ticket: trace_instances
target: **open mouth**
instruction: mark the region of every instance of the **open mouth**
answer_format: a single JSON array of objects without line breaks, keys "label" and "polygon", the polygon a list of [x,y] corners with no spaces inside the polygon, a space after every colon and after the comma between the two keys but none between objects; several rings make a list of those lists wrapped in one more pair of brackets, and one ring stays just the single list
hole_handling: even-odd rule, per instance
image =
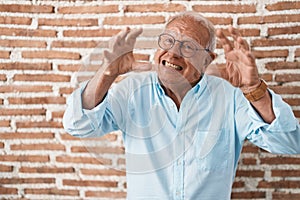
[{"label": "open mouth", "polygon": [[183,67],[167,62],[169,61],[163,60],[162,63],[163,65],[174,69],[179,71],[183,69]]}]

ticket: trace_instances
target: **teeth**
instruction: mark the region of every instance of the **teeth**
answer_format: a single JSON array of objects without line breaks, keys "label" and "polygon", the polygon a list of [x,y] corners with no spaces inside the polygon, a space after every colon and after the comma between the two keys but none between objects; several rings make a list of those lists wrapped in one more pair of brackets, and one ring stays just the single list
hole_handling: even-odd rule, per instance
[{"label": "teeth", "polygon": [[165,62],[165,66],[167,66],[173,68],[177,70],[182,70],[182,67],[168,62],[166,60]]}]

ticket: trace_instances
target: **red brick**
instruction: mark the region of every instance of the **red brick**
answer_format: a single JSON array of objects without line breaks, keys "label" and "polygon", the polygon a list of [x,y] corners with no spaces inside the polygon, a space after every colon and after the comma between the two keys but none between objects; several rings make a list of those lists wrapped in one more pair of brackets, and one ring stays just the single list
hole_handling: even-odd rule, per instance
[{"label": "red brick", "polygon": [[256,11],[256,5],[252,4],[251,5],[233,4],[221,4],[217,5],[196,5],[192,6],[193,10],[197,12],[206,13],[204,12],[213,13],[255,13]]},{"label": "red brick", "polygon": [[9,103],[12,104],[64,104],[66,103],[66,99],[63,97],[52,97],[48,96],[50,97],[38,97],[26,98],[22,98],[14,97],[8,98]]},{"label": "red brick", "polygon": [[254,158],[243,158],[242,161],[243,164],[246,165],[256,165],[257,164],[257,160]]},{"label": "red brick", "polygon": [[40,81],[45,82],[43,81],[50,82],[70,82],[71,77],[68,75],[49,74],[48,74],[16,74],[13,78],[14,81],[28,81],[32,82],[33,81],[35,82]]},{"label": "red brick", "polygon": [[252,52],[256,58],[270,58],[283,57],[287,57],[289,53],[289,51],[287,50],[272,50],[266,51],[268,50],[263,51],[255,50],[256,51],[252,51]]},{"label": "red brick", "polygon": [[264,198],[266,197],[266,193],[264,192],[255,191],[251,192],[232,192],[231,195],[231,199],[251,199],[260,198]]},{"label": "red brick", "polygon": [[76,163],[89,164],[93,164],[100,165],[98,164],[105,165],[111,165],[112,163],[111,159],[96,157],[98,158],[90,157],[86,157],[88,156],[83,157],[63,156],[57,156],[56,158],[56,162],[71,163]]},{"label": "red brick", "polygon": [[292,34],[298,34],[300,31],[300,26],[295,26],[291,27],[283,27],[269,28],[268,31],[268,35],[271,36],[276,35],[280,35],[285,34],[283,35]]},{"label": "red brick", "polygon": [[295,52],[295,57],[300,57],[300,48],[297,48]]},{"label": "red brick", "polygon": [[10,195],[14,194],[18,194],[18,189],[16,188],[11,188],[0,186],[0,194],[4,194],[2,195],[6,194]]},{"label": "red brick", "polygon": [[0,120],[0,127],[10,127],[10,120]]},{"label": "red brick", "polygon": [[99,29],[95,30],[67,30],[63,31],[63,36],[68,37],[110,37],[120,32],[120,29]]},{"label": "red brick", "polygon": [[81,56],[79,53],[69,52],[60,51],[50,50],[44,50],[42,51],[26,51],[22,52],[22,57],[25,58],[36,58],[53,59],[65,59],[78,60],[82,57]]},{"label": "red brick", "polygon": [[124,154],[124,148],[120,147],[105,147],[101,146],[97,147],[87,147],[78,146],[75,146],[71,147],[71,152],[76,153],[90,152],[102,154],[104,153],[115,154]]},{"label": "red brick", "polygon": [[241,188],[245,187],[245,182],[241,181],[235,181],[232,186],[232,188]]},{"label": "red brick", "polygon": [[11,62],[9,63],[0,63],[0,69],[5,70],[52,70],[52,68],[51,63],[33,63],[15,62]]},{"label": "red brick", "polygon": [[244,145],[242,151],[242,153],[258,153],[259,152],[259,148],[255,146]]},{"label": "red brick", "polygon": [[275,23],[286,23],[295,22],[299,22],[300,20],[299,14],[293,14],[295,15],[290,14],[292,15],[276,15],[262,16],[258,16],[242,17],[238,18],[238,24],[258,24]]},{"label": "red brick", "polygon": [[0,40],[0,46],[7,47],[28,47],[45,48],[47,46],[46,42],[42,41],[26,40],[11,40],[5,39],[7,40]]},{"label": "red brick", "polygon": [[145,16],[137,17],[139,16],[134,17],[128,16],[126,16],[121,18],[119,17],[105,17],[103,23],[105,25],[122,25],[129,24],[127,25],[140,24],[161,24],[165,23],[165,17],[161,16]]},{"label": "red brick", "polygon": [[271,81],[273,81],[273,74],[267,73],[263,73],[265,74],[261,74],[260,77],[262,79],[268,82]]},{"label": "red brick", "polygon": [[60,151],[65,151],[65,146],[61,144],[45,143],[40,143],[36,144],[14,144],[10,145],[10,149],[13,150],[25,150],[23,151],[30,150],[43,150]]},{"label": "red brick", "polygon": [[271,182],[265,181],[261,181],[259,182],[257,187],[260,188],[281,188],[279,189],[284,188],[299,188],[300,186],[300,181],[292,181],[284,180],[282,181],[269,181]]},{"label": "red brick", "polygon": [[73,71],[71,72],[79,71],[83,66],[80,64],[60,64],[62,65],[58,65],[58,70],[63,71]]},{"label": "red brick", "polygon": [[260,46],[258,47],[265,46],[291,46],[298,45],[300,43],[300,39],[257,39],[253,41],[252,41],[251,45],[254,46]]},{"label": "red brick", "polygon": [[70,173],[74,173],[75,171],[76,170],[72,167],[20,167],[19,172],[24,173],[39,173],[37,174],[44,173],[59,174]]},{"label": "red brick", "polygon": [[286,10],[293,9],[300,9],[300,2],[277,2],[277,3],[266,5],[266,9],[270,11]]},{"label": "red brick", "polygon": [[294,109],[293,112],[295,116],[295,117],[300,118],[300,111],[298,110],[295,111]]},{"label": "red brick", "polygon": [[101,43],[105,43],[106,42],[88,41],[75,41],[77,42],[71,41],[53,41],[51,45],[52,47],[57,48],[94,48],[98,46],[100,42]]},{"label": "red brick", "polygon": [[270,62],[265,64],[266,69],[271,70],[289,69],[299,69],[300,67],[300,62],[290,62],[281,61],[277,62]]},{"label": "red brick", "polygon": [[296,200],[300,199],[300,193],[292,193],[276,192],[272,192],[272,200],[284,200],[282,199],[291,200]]},{"label": "red brick", "polygon": [[214,25],[229,25],[233,23],[233,19],[229,17],[207,17],[207,19],[211,21]]},{"label": "red brick", "polygon": [[270,171],[272,172],[272,177],[300,177],[300,170],[294,170],[291,169],[287,170],[274,170]]},{"label": "red brick", "polygon": [[300,81],[300,74],[276,74],[275,77],[275,81],[280,82],[287,82]]},{"label": "red brick", "polygon": [[62,134],[60,135],[62,140],[83,140],[83,141],[87,140],[91,140],[95,141],[96,140],[103,141],[103,140],[112,142],[117,140],[117,135],[113,134],[107,134],[101,137],[97,138],[79,138],[72,136],[68,134]]},{"label": "red brick", "polygon": [[114,181],[94,181],[88,180],[90,181],[78,180],[80,181],[70,179],[68,180],[63,180],[63,185],[68,186],[79,186],[84,187],[82,186],[87,187],[91,186],[94,187],[108,187],[112,188],[113,187],[117,187],[118,185],[118,183]]},{"label": "red brick", "polygon": [[100,6],[73,6],[59,7],[58,9],[58,13],[67,14],[80,14],[97,13],[115,13],[119,12],[119,10],[118,5],[104,5]]},{"label": "red brick", "polygon": [[80,169],[81,173],[85,175],[100,176],[126,176],[126,172],[124,171],[113,169],[102,169],[104,170],[98,169]]},{"label": "red brick", "polygon": [[[10,52],[8,51],[0,51],[0,58],[6,59],[10,58]],[[0,65],[0,67],[1,67],[1,66]]]},{"label": "red brick", "polygon": [[27,109],[13,109],[4,108],[0,109],[0,115],[2,116],[6,116],[23,115],[44,115],[46,114],[46,110],[44,109],[33,109],[35,108]]},{"label": "red brick", "polygon": [[[11,24],[26,25],[30,25],[32,23],[32,19],[27,17],[15,17],[5,16],[1,16],[0,19],[0,24]],[[1,11],[1,7],[0,9]],[[1,6],[2,8],[2,5]]]},{"label": "red brick", "polygon": [[[4,74],[0,74],[0,81],[6,81],[7,79],[6,75]],[[0,87],[1,87],[1,86],[0,85]]]},{"label": "red brick", "polygon": [[300,104],[300,98],[292,98],[294,99],[287,98],[282,99],[289,104],[291,106],[299,106]]},{"label": "red brick", "polygon": [[[0,148],[3,149],[4,147],[4,142],[0,142]],[[1,169],[1,164],[0,167]]]},{"label": "red brick", "polygon": [[285,86],[277,85],[275,86],[269,86],[271,89],[275,91],[275,93],[280,94],[300,94],[300,86]]},{"label": "red brick", "polygon": [[53,139],[54,137],[54,133],[46,132],[36,133],[26,132],[18,133],[12,132],[14,133],[0,133],[1,139],[12,140],[17,138],[18,139],[26,140],[27,139],[31,140],[32,139],[47,139],[45,140]]},{"label": "red brick", "polygon": [[24,122],[16,122],[17,129],[18,128],[61,128],[63,127],[61,122],[51,121],[44,121],[36,122],[30,121],[26,121]]},{"label": "red brick", "polygon": [[175,4],[171,3],[165,4],[160,4],[156,3],[158,4],[150,4],[142,5],[144,4],[130,5],[125,5],[124,8],[124,12],[161,12],[176,12],[185,11],[186,9],[186,7],[184,5],[180,4]]},{"label": "red brick", "polygon": [[24,84],[20,85],[6,85],[0,86],[0,92],[10,93],[21,92],[25,93],[26,92],[52,92],[52,86],[38,85],[37,84],[33,85],[27,85]]},{"label": "red brick", "polygon": [[62,118],[64,113],[64,111],[55,111],[53,112],[52,113],[52,117],[55,118]]},{"label": "red brick", "polygon": [[119,158],[117,162],[118,165],[125,165],[126,164],[126,160],[122,158]]},{"label": "red brick", "polygon": [[48,162],[50,161],[49,156],[35,155],[0,155],[0,161],[4,162],[8,161],[9,162]]},{"label": "red brick", "polygon": [[30,29],[12,28],[0,28],[0,34],[2,35],[13,36],[17,36],[34,37],[56,37],[57,33],[57,31],[53,30],[35,29]]},{"label": "red brick", "polygon": [[55,178],[44,178],[38,177],[40,178],[1,178],[0,180],[0,184],[38,184],[36,183],[44,184],[42,183],[48,184],[55,183]]},{"label": "red brick", "polygon": [[5,165],[0,164],[0,172],[12,172],[13,170],[13,166]]},{"label": "red brick", "polygon": [[118,198],[124,198],[126,197],[126,193],[124,192],[117,192],[101,191],[86,191],[85,194],[86,197],[99,197],[103,198],[103,197],[112,199],[113,197],[113,199]]},{"label": "red brick", "polygon": [[0,8],[0,12],[14,12],[33,13],[54,13],[54,8],[53,6],[43,5],[32,5],[14,4],[2,4]]},{"label": "red brick", "polygon": [[32,189],[28,188],[29,189],[24,189],[24,193],[27,194],[44,195],[60,195],[75,196],[79,196],[79,191],[77,190],[68,190],[64,189],[50,188],[42,189],[36,188]]},{"label": "red brick", "polygon": [[237,170],[236,175],[236,176],[241,177],[264,177],[265,172],[260,170]]},{"label": "red brick", "polygon": [[97,26],[98,24],[98,19],[85,19],[87,18],[81,19],[70,19],[60,18],[51,19],[45,18],[41,18],[37,20],[39,21],[38,22],[39,26]]},{"label": "red brick", "polygon": [[292,157],[281,157],[277,156],[279,157],[272,157],[260,158],[261,164],[266,164],[273,165],[278,164],[276,165],[281,164],[298,164],[299,166],[300,162],[300,158]]},{"label": "red brick", "polygon": [[74,88],[70,87],[61,87],[63,88],[59,88],[59,94],[71,94],[74,90]]}]

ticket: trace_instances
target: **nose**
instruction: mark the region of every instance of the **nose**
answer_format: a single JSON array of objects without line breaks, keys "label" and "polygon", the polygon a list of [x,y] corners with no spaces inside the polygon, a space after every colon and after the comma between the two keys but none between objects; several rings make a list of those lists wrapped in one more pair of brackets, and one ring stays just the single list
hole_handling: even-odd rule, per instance
[{"label": "nose", "polygon": [[168,50],[168,53],[170,56],[178,58],[181,57],[180,47],[180,43],[176,42],[175,42],[172,48]]}]

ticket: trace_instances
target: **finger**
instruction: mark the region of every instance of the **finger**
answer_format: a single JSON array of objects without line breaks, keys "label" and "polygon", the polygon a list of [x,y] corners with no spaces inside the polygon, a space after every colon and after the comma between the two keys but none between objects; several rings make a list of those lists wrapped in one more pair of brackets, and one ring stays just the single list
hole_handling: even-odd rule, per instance
[{"label": "finger", "polygon": [[125,39],[127,35],[130,30],[127,26],[126,28],[119,32],[114,38],[112,42],[112,48],[113,50],[117,48],[119,46],[123,46],[125,42]]},{"label": "finger", "polygon": [[239,44],[240,49],[244,50],[245,51],[249,51],[250,49],[249,45],[247,41],[241,37],[239,37],[238,36],[237,41]]},{"label": "finger", "polygon": [[238,37],[241,37],[241,35],[240,31],[236,28],[232,27],[234,26],[230,26],[229,25],[228,30],[230,34],[233,38],[235,40],[237,40]]},{"label": "finger", "polygon": [[136,39],[143,31],[143,29],[141,28],[137,29],[134,29],[128,33],[127,37],[127,41],[130,45],[131,44],[135,43]]},{"label": "finger", "polygon": [[104,58],[108,61],[110,62],[112,59],[112,55],[109,51],[105,50],[104,49],[103,54]]},{"label": "finger", "polygon": [[233,49],[232,43],[230,41],[224,34],[222,30],[220,29],[219,28],[216,32],[217,37],[218,37],[221,44],[225,52],[226,53],[227,53]]}]

